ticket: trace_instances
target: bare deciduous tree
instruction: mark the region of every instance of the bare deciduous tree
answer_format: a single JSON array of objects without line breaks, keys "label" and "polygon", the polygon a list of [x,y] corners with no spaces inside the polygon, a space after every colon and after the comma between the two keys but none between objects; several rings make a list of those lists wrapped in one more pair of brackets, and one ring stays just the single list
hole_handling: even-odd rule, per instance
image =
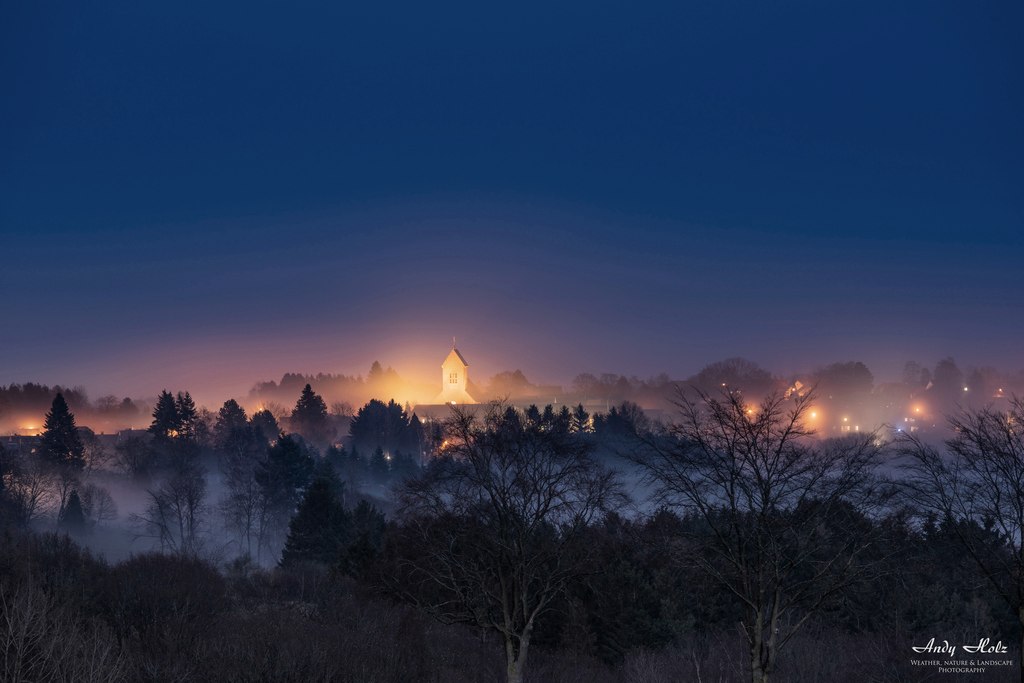
[{"label": "bare deciduous tree", "polygon": [[206,509],[205,503],[206,485],[203,470],[196,465],[181,468],[162,481],[159,486],[148,491],[149,503],[143,514],[133,516],[143,529],[143,535],[157,539],[162,550],[185,556],[198,556],[202,546]]},{"label": "bare deciduous tree", "polygon": [[153,453],[149,443],[151,439],[134,436],[119,442],[114,448],[113,463],[117,469],[134,478],[140,478],[149,473],[152,468]]},{"label": "bare deciduous tree", "polygon": [[20,456],[8,456],[8,464],[4,482],[6,494],[12,506],[12,513],[17,523],[27,527],[34,521],[50,512],[56,512],[58,501],[54,494],[54,474],[36,458],[28,458]]},{"label": "bare deciduous tree", "polygon": [[79,433],[83,446],[84,468],[86,472],[92,472],[100,470],[106,467],[109,463],[111,459],[111,454],[105,447],[103,443],[90,428],[79,428]]},{"label": "bare deciduous tree", "polygon": [[267,499],[255,475],[255,463],[249,453],[229,453],[224,465],[224,474],[225,494],[219,505],[227,528],[236,533],[239,547],[259,564],[262,558],[262,551],[267,543],[269,514]]},{"label": "bare deciduous tree", "polygon": [[855,524],[859,515],[871,515],[885,499],[881,483],[875,475],[880,453],[869,434],[817,443],[805,423],[814,395],[786,399],[780,394],[771,394],[756,406],[746,404],[738,393],[726,389],[717,397],[698,390],[694,399],[679,391],[676,402],[681,418],[663,435],[644,437],[642,446],[630,457],[644,469],[661,503],[682,509],[697,522],[687,545],[690,557],[741,604],[745,614],[742,625],[749,649],[751,681],[766,683],[775,667],[780,650],[815,611],[869,568],[863,559],[873,540],[872,524]]},{"label": "bare deciduous tree", "polygon": [[[991,586],[1014,613],[1024,629],[1024,481],[1024,399],[1013,397],[1005,411],[990,407],[963,412],[948,419],[954,435],[945,442],[945,453],[911,434],[902,435],[899,452],[905,459],[903,484],[912,501],[923,511],[951,521],[950,528]],[[1024,683],[1024,660],[1019,656],[1020,680]],[[1024,653],[1024,632],[1022,632],[1021,652]]]},{"label": "bare deciduous tree", "polygon": [[400,493],[400,516],[407,552],[399,560],[400,573],[393,587],[443,621],[470,623],[499,634],[503,638],[508,683],[521,682],[536,621],[573,580],[592,570],[580,541],[587,524],[621,496],[615,476],[592,460],[587,445],[572,436],[506,418],[502,405],[491,405],[480,422],[469,411],[455,409],[447,428],[448,446],[443,457],[431,463],[423,475],[406,483]]},{"label": "bare deciduous tree", "polygon": [[331,403],[330,410],[330,415],[349,417],[354,415],[355,413],[354,409],[351,403],[346,401],[336,401]]},{"label": "bare deciduous tree", "polygon": [[117,507],[112,497],[107,489],[95,484],[89,483],[82,487],[80,492],[83,511],[93,524],[102,524],[106,522],[116,520],[118,516]]},{"label": "bare deciduous tree", "polygon": [[64,609],[53,599],[31,583],[13,591],[7,586],[0,586],[0,659],[0,681],[46,681],[117,682],[129,680],[129,663],[119,641],[98,623],[93,621],[83,623],[69,610]]}]

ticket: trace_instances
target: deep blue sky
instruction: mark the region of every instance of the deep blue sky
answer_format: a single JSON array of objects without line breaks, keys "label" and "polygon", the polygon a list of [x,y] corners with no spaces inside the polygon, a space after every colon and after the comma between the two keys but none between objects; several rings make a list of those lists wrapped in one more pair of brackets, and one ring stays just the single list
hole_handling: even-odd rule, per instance
[{"label": "deep blue sky", "polygon": [[912,357],[928,364],[949,353],[963,364],[1024,368],[1024,49],[1021,2],[898,2],[504,3],[142,3],[134,1],[102,3],[6,2],[0,8],[0,381],[83,383],[95,391],[150,395],[166,385],[208,392],[212,400],[285,370],[363,372],[375,357],[410,375],[432,375],[454,333],[478,375],[518,367],[539,380],[566,381],[582,371],[686,375],[725,355],[746,355],[781,373],[835,360],[864,359],[884,378]]}]

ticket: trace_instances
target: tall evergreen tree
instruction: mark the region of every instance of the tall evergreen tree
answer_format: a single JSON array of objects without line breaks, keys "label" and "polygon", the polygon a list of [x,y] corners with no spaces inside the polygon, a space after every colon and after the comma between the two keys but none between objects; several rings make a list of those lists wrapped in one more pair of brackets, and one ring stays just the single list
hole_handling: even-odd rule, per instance
[{"label": "tall evergreen tree", "polygon": [[507,406],[503,414],[501,424],[512,430],[517,430],[522,428],[522,420],[519,412],[512,406]]},{"label": "tall evergreen tree", "polygon": [[288,566],[300,562],[314,562],[326,565],[332,565],[339,561],[340,550],[347,544],[351,526],[350,517],[342,503],[342,483],[337,478],[330,464],[324,461],[318,469],[317,474],[302,500],[295,515],[290,522],[288,535],[282,555],[281,566]]},{"label": "tall evergreen tree", "polygon": [[177,437],[181,428],[181,422],[174,396],[169,392],[165,390],[160,394],[153,412],[153,421],[148,429],[159,441],[167,441]]},{"label": "tall evergreen tree", "polygon": [[561,432],[566,432],[570,430],[570,426],[572,422],[572,414],[568,405],[563,405],[555,418],[554,426],[555,430]]},{"label": "tall evergreen tree", "polygon": [[215,446],[220,450],[227,450],[232,442],[237,442],[239,433],[244,433],[250,426],[244,409],[233,399],[228,399],[219,410],[213,429]]},{"label": "tall evergreen tree", "polygon": [[315,443],[320,443],[328,439],[328,414],[326,404],[322,397],[313,391],[310,384],[306,384],[291,414],[292,429],[298,432]]},{"label": "tall evergreen tree", "polygon": [[358,577],[364,575],[368,568],[373,565],[375,559],[380,555],[385,527],[385,517],[374,505],[362,499],[351,513],[350,541],[343,551],[339,568],[344,573]]},{"label": "tall evergreen tree", "polygon": [[395,454],[391,463],[391,471],[396,480],[401,481],[417,476],[420,472],[420,468],[416,458],[409,454],[398,451]]},{"label": "tall evergreen tree", "polygon": [[[422,424],[417,415],[411,414],[403,443],[403,447],[409,451],[415,453],[418,462],[424,446],[424,429]],[[411,412],[407,409],[405,414],[409,415]]]},{"label": "tall evergreen tree", "polygon": [[349,455],[347,451],[343,445],[338,446],[332,445],[325,451],[324,458],[326,462],[330,463],[336,473],[341,472],[347,463]]},{"label": "tall evergreen tree", "polygon": [[18,523],[21,517],[19,513],[22,508],[18,504],[17,496],[13,495],[7,483],[9,479],[13,482],[19,471],[17,463],[0,442],[0,529],[6,528],[10,524]]},{"label": "tall evergreen tree", "polygon": [[369,464],[370,474],[379,481],[385,480],[388,476],[390,472],[390,464],[382,448],[377,447],[372,455]]},{"label": "tall evergreen tree", "polygon": [[197,427],[198,419],[198,414],[195,403],[189,392],[179,392],[176,397],[175,404],[178,416],[180,437],[185,440],[191,442],[196,440],[198,433]]},{"label": "tall evergreen tree", "polygon": [[380,362],[375,360],[372,364],[367,377],[367,381],[372,383],[380,380],[384,373],[384,370]]},{"label": "tall evergreen tree", "polygon": [[73,490],[70,495],[66,504],[60,516],[59,523],[59,527],[70,534],[75,535],[81,535],[86,529],[86,520],[81,500],[77,490]]},{"label": "tall evergreen tree", "polygon": [[261,410],[254,413],[250,421],[252,426],[264,440],[268,444],[277,439],[281,431],[277,420],[271,412],[267,410]]},{"label": "tall evergreen tree", "polygon": [[547,428],[551,428],[554,426],[555,418],[555,413],[552,404],[547,404],[544,409],[541,419],[541,424]]},{"label": "tall evergreen tree", "polygon": [[228,399],[219,410],[215,426],[215,433],[228,432],[233,428],[243,427],[247,424],[248,420],[245,410],[235,399]]},{"label": "tall evergreen tree", "polygon": [[50,411],[45,416],[44,430],[40,445],[40,455],[51,464],[78,470],[83,469],[85,463],[84,458],[85,449],[77,429],[74,416],[70,411],[62,394],[58,393],[53,400]]},{"label": "tall evergreen tree", "polygon": [[576,432],[585,432],[590,430],[590,416],[582,404],[580,402],[572,412],[571,425],[571,431]]},{"label": "tall evergreen tree", "polygon": [[270,508],[285,519],[290,518],[310,481],[314,468],[313,458],[300,441],[289,435],[281,435],[275,444],[268,449],[267,456],[257,467],[255,473],[256,482],[260,485]]},{"label": "tall evergreen tree", "polygon": [[409,417],[400,404],[392,400],[386,404],[379,400],[373,399],[358,410],[350,424],[349,435],[354,446],[370,450],[380,448],[391,451],[402,448],[413,451],[419,447],[419,436],[411,432]]}]

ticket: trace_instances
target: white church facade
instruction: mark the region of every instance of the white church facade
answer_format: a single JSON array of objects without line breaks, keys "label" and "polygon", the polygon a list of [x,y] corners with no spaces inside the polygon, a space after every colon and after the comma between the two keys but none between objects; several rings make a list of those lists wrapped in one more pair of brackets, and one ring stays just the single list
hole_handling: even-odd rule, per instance
[{"label": "white church facade", "polygon": [[432,403],[414,405],[413,412],[422,420],[443,420],[451,416],[451,406],[478,405],[478,401],[469,393],[469,364],[458,349],[453,340],[452,348],[447,356],[441,364],[441,390]]},{"label": "white church facade", "polygon": [[468,371],[469,365],[453,342],[453,347],[441,366],[442,374],[441,380],[442,390],[435,400],[435,404],[461,405],[478,403],[468,392]]}]

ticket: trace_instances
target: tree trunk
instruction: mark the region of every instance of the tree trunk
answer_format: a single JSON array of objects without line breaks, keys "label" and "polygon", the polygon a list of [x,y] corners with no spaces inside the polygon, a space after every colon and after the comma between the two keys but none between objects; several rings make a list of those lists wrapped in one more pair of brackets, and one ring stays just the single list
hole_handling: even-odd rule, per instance
[{"label": "tree trunk", "polygon": [[762,653],[758,651],[753,651],[751,661],[751,683],[769,683],[769,670],[762,660]]},{"label": "tree trunk", "polygon": [[519,647],[517,652],[511,636],[506,636],[507,681],[507,683],[522,683],[530,637],[527,632],[519,640]]},{"label": "tree trunk", "polygon": [[774,667],[775,649],[775,641],[774,632],[766,640],[762,632],[756,632],[750,641],[751,683],[768,683],[770,675]]},{"label": "tree trunk", "polygon": [[522,671],[521,660],[514,660],[509,663],[507,669],[507,683],[522,683]]},{"label": "tree trunk", "polygon": [[750,650],[751,674],[751,683],[768,683],[767,659],[765,655],[764,628],[764,612],[759,609],[753,611],[753,626],[748,631]]},{"label": "tree trunk", "polygon": [[751,668],[751,683],[768,683],[768,677],[764,667],[763,656],[763,646],[762,633],[758,631],[751,640],[751,650],[750,654]]}]

